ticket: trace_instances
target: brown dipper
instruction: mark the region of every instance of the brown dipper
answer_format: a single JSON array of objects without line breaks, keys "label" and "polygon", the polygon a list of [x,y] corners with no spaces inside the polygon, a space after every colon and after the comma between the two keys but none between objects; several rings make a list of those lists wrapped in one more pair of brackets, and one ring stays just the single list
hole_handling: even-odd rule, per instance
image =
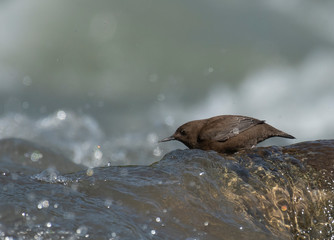
[{"label": "brown dipper", "polygon": [[293,139],[296,138],[267,124],[264,121],[249,117],[236,115],[222,115],[206,119],[191,121],[184,124],[178,128],[172,136],[163,139],[158,142],[164,142],[173,140],[177,140],[185,144],[190,149],[214,150],[220,153],[233,153],[243,149],[248,149],[254,147],[259,143],[271,137],[280,137]]}]

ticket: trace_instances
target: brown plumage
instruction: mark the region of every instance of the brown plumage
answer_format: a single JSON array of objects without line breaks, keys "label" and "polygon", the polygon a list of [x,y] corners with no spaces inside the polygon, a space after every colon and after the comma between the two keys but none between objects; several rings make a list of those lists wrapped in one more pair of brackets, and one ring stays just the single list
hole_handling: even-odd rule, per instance
[{"label": "brown plumage", "polygon": [[193,149],[212,150],[222,153],[233,153],[243,149],[248,149],[269,138],[274,137],[280,137],[293,139],[296,138],[267,124],[264,121],[249,117],[236,115],[222,115],[206,119],[191,121],[184,124],[178,128],[172,136],[163,139],[159,142],[164,142],[173,140],[177,140],[185,144],[189,148]]}]

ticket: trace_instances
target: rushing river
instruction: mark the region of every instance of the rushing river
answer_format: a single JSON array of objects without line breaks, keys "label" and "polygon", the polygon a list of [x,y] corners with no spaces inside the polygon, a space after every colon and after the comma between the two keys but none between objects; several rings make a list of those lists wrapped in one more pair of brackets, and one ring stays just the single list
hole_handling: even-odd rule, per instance
[{"label": "rushing river", "polygon": [[[221,0],[191,1],[167,0],[163,1],[141,0],[59,0],[55,1],[35,0],[1,0],[0,6],[0,239],[10,240],[33,239],[171,239],[199,240],[214,239],[333,239],[333,141],[313,141],[319,139],[334,139],[334,66],[334,1],[290,0]],[[171,135],[178,126],[188,121],[225,114],[238,114],[264,120],[271,125],[296,137],[297,140],[269,139],[253,150],[230,155],[187,149],[180,143],[170,142],[158,145],[158,140]]]},{"label": "rushing river", "polygon": [[[159,161],[147,166],[111,166],[88,168],[73,163],[59,154],[28,141],[17,139],[5,139],[0,141],[1,160],[0,229],[1,239],[334,239],[333,207],[334,191],[333,174],[334,141],[308,142],[287,147],[269,147],[255,149],[231,155],[220,155],[213,151],[189,150],[176,150],[167,154]],[[316,160],[327,165],[327,170],[310,167]],[[305,154],[305,149],[311,150]]]}]

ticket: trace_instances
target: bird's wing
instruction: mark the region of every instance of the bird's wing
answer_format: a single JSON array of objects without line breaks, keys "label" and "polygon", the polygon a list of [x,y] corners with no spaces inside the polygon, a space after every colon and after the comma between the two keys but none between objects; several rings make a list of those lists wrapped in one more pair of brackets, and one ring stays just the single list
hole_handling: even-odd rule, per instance
[{"label": "bird's wing", "polygon": [[204,126],[201,130],[199,134],[199,141],[206,140],[213,140],[223,142],[258,124],[264,123],[264,121],[248,117],[240,116],[228,116],[224,117],[213,119]]}]

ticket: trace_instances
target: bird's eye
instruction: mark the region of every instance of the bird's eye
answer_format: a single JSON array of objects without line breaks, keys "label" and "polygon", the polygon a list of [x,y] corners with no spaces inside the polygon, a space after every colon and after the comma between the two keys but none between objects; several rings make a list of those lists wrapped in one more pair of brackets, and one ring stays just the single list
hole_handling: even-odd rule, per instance
[{"label": "bird's eye", "polygon": [[180,134],[184,136],[185,134],[186,136],[186,131],[185,130],[181,130],[180,133]]}]

